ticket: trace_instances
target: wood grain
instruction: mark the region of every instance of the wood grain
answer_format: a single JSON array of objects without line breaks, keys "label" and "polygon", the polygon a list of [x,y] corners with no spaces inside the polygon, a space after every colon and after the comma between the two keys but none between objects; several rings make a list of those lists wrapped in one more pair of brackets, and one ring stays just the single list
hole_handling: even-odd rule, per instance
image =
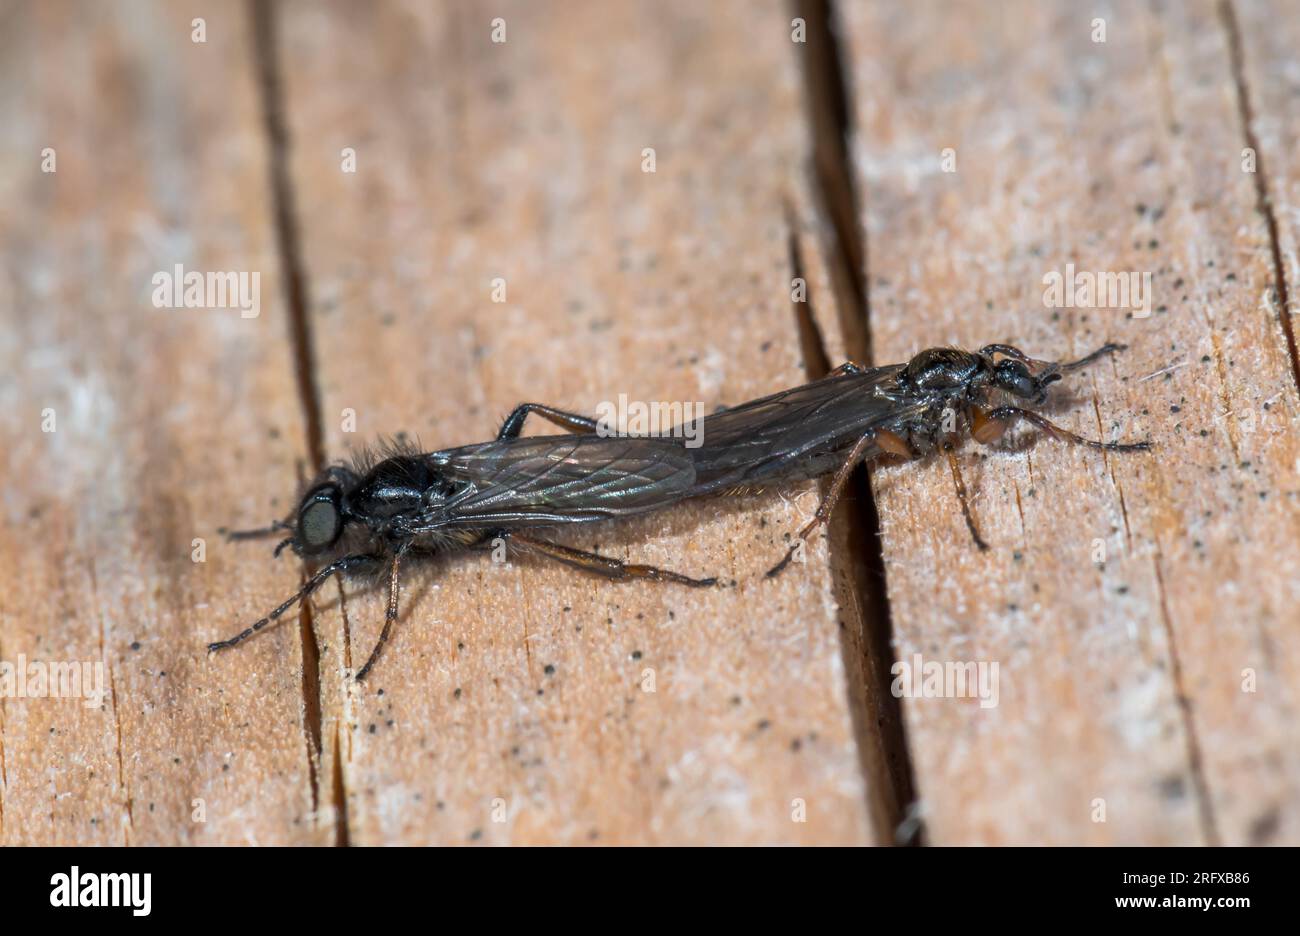
[{"label": "wood grain", "polygon": [[[804,379],[791,290],[791,240],[809,213],[803,179],[809,141],[787,12],[779,6],[506,3],[489,13],[477,5],[294,5],[284,11],[285,110],[317,347],[326,450],[341,455],[383,433],[409,432],[430,448],[488,438],[514,404],[531,399],[591,414],[602,399],[701,401],[708,410]],[[385,594],[355,592],[320,608],[326,751],[346,799],[350,842],[862,843],[872,836],[842,657],[839,608],[823,544],[798,575],[767,583],[760,576],[815,501],[815,487],[773,498],[700,506],[564,536],[564,542],[698,575],[720,575],[727,587],[698,592],[650,583],[614,585],[513,555],[505,566],[481,555],[447,561],[408,578],[399,632],[365,688],[348,680],[379,634]],[[356,149],[358,172],[340,172],[344,147]],[[491,42],[493,15],[505,21],[505,43]],[[655,172],[643,171],[644,147],[655,148]],[[505,302],[492,302],[495,279],[504,282]]]},{"label": "wood grain", "polygon": [[[1256,206],[1255,178],[1242,171],[1243,128],[1227,30],[1211,4],[1109,5],[1095,14],[1065,3],[957,7],[871,3],[843,7],[857,130],[856,166],[869,254],[870,318],[878,360],[897,360],[928,344],[1013,341],[1039,357],[1072,358],[1108,340],[1127,342],[1129,351],[1071,380],[1075,398],[1055,413],[1063,424],[1095,437],[1156,440],[1155,454],[1120,457],[1040,442],[1017,453],[963,452],[989,553],[970,548],[944,463],[884,469],[875,475],[898,657],[1000,663],[1000,705],[984,710],[970,700],[906,699],[904,709],[928,834],[936,843],[1294,843],[1300,836],[1296,687],[1300,439],[1292,360],[1271,298],[1276,288],[1267,226]],[[1079,270],[1150,272],[1155,298],[1149,319],[1114,310],[1045,308],[1043,276],[1069,263]],[[1106,19],[1106,42],[1092,41],[1093,15]],[[955,150],[956,172],[943,172],[942,150]],[[1257,691],[1242,691],[1250,672]]]},{"label": "wood grain", "polygon": [[[285,628],[229,658],[208,660],[203,645],[279,598],[287,583],[264,549],[222,544],[215,528],[241,518],[262,523],[285,505],[272,497],[293,474],[302,435],[282,309],[272,300],[279,283],[265,188],[267,158],[243,5],[210,11],[207,44],[191,43],[189,17],[161,4],[50,4],[9,6],[0,70],[5,132],[0,140],[4,274],[0,279],[0,411],[8,469],[0,549],[0,658],[9,663],[101,663],[107,697],[98,709],[81,698],[4,698],[0,728],[1,840],[6,844],[325,843],[332,835],[313,821],[297,628]],[[258,318],[242,318],[239,309],[154,308],[151,277],[179,263],[192,270],[260,271],[265,301]],[[54,149],[56,172],[41,172],[44,148]],[[206,540],[206,562],[192,562],[195,538]]]},{"label": "wood grain", "polygon": [[[0,663],[99,663],[105,704],[0,692],[0,844],[858,844],[916,838],[939,844],[1294,844],[1300,841],[1300,558],[1300,404],[1292,294],[1300,274],[1295,18],[1286,2],[1069,4],[509,2],[204,4],[206,42],[193,42],[190,11],[150,1],[11,4],[0,16],[0,424],[8,444],[0,546]],[[1102,455],[1022,435],[1001,452],[967,444],[959,456],[989,552],[972,548],[943,460],[875,468],[796,567],[774,582],[761,577],[817,504],[815,483],[556,535],[565,543],[724,581],[713,591],[606,582],[514,553],[461,555],[408,570],[397,631],[369,683],[352,680],[382,626],[385,589],[331,582],[303,609],[235,651],[208,657],[204,645],[249,624],[297,587],[304,568],[263,543],[225,543],[216,530],[283,517],[313,464],[402,431],[428,449],[488,439],[514,404],[531,399],[590,414],[605,400],[701,402],[706,412],[803,381],[853,355],[895,362],[928,345],[1013,341],[1039,357],[1070,358],[1111,339],[1130,349],[1067,381],[1050,415],[1086,435],[1156,441],[1152,455]],[[997,663],[999,698],[903,698],[904,745],[886,673],[916,660]],[[260,311],[154,307],[152,276],[175,268],[260,273]],[[1075,269],[1151,274],[1151,311],[1047,307],[1043,275]]]}]

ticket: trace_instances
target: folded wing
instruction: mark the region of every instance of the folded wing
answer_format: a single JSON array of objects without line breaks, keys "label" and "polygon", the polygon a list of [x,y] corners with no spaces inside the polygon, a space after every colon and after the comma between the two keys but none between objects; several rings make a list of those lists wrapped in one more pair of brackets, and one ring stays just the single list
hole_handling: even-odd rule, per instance
[{"label": "folded wing", "polygon": [[735,486],[817,476],[843,456],[862,435],[916,415],[923,406],[899,388],[897,378],[902,364],[817,381],[727,409],[704,419],[700,433],[703,445],[694,451],[699,493]]},{"label": "folded wing", "polygon": [[593,435],[560,435],[501,440],[432,453],[429,457],[448,482],[452,493],[444,502],[428,507],[408,528],[415,533],[444,529],[487,529],[498,525],[527,526],[590,521],[634,514],[671,504],[692,492],[695,484],[695,465],[680,439],[608,437]]}]

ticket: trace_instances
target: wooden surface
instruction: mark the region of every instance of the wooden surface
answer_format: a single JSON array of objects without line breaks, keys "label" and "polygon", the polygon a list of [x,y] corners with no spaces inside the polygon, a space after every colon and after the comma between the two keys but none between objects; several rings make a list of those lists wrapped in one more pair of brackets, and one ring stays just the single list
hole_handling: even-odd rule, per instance
[{"label": "wooden surface", "polygon": [[[333,831],[314,822],[303,719],[301,641],[292,625],[269,633],[241,665],[222,667],[205,655],[202,642],[277,600],[295,578],[291,569],[271,567],[262,549],[236,551],[220,543],[214,529],[236,518],[264,520],[269,509],[282,509],[303,436],[282,304],[273,300],[280,278],[266,179],[267,147],[243,7],[231,6],[225,28],[211,28],[206,46],[189,43],[189,17],[165,7],[35,4],[9,6],[2,63],[4,204],[3,418],[8,476],[0,550],[0,660],[101,661],[111,692],[102,709],[90,709],[79,699],[7,698],[3,700],[3,842],[10,843],[330,842]],[[180,262],[193,269],[260,269],[267,301],[257,319],[242,319],[238,311],[153,308],[151,276]],[[40,152],[53,147],[58,171],[42,174]],[[207,539],[207,562],[191,562],[194,538]],[[41,432],[45,409],[54,410],[54,432]],[[193,822],[196,799],[206,807],[206,822]]]},{"label": "wooden surface", "polygon": [[[15,3],[0,34],[1,415],[9,466],[0,539],[0,660],[101,661],[110,693],[100,710],[74,699],[0,698],[0,843],[1163,843],[1294,844],[1300,840],[1300,636],[1300,404],[1287,300],[1297,275],[1295,4],[1024,5],[516,3],[206,5],[207,43],[191,42],[191,11],[167,4]],[[1070,381],[1052,416],[1086,434],[1157,441],[1153,455],[1105,456],[1039,441],[1012,451],[960,450],[988,553],[972,549],[943,462],[878,467],[845,498],[833,527],[784,578],[761,577],[816,504],[817,484],[564,533],[564,542],[725,581],[712,592],[604,582],[521,557],[458,556],[411,571],[394,640],[368,683],[351,680],[382,625],[384,595],[330,582],[307,608],[236,651],[208,658],[203,646],[260,616],[302,581],[299,562],[215,532],[283,515],[315,460],[342,458],[381,435],[405,431],[429,449],[486,439],[523,399],[589,412],[617,397],[726,405],[800,382],[849,356],[889,363],[928,345],[1012,340],[1039,357],[1071,357],[1109,338],[1131,349]],[[1153,274],[1153,315],[1044,307],[1042,276],[1065,266]],[[261,272],[262,310],[154,308],[149,278],[175,266]],[[914,658],[999,663],[1000,700],[890,698],[889,665]],[[793,16],[808,20],[809,43],[791,42]],[[808,303],[790,301],[794,276],[808,280]],[[41,172],[43,148],[56,149],[57,173]],[[1107,42],[1092,42],[1093,17],[1106,18]]]},{"label": "wooden surface", "polygon": [[[434,448],[488,436],[515,403],[532,398],[586,413],[619,394],[718,405],[803,379],[803,367],[789,288],[791,220],[807,210],[801,175],[809,135],[802,119],[798,68],[776,4],[744,14],[592,2],[556,17],[527,2],[507,7],[507,42],[493,45],[486,19],[471,6],[290,6],[282,11],[282,64],[291,178],[298,198],[303,269],[309,282],[326,450],[341,453],[380,434],[406,431]],[[347,678],[379,634],[386,595],[354,592],[319,613],[326,774],[340,771],[353,842],[861,842],[869,839],[868,786],[854,743],[831,573],[822,552],[805,575],[770,584],[757,577],[797,517],[796,506],[766,499],[731,509],[708,504],[563,537],[571,544],[724,579],[728,587],[706,592],[605,582],[519,558],[504,567],[480,556],[452,559],[410,579],[403,625],[380,668],[363,689]],[[357,177],[338,172],[344,146],[359,149]],[[357,435],[339,431],[345,408],[357,412]],[[640,170],[645,146],[656,148],[656,173]],[[796,798],[807,804],[807,822],[791,822]],[[505,279],[506,302],[491,301],[496,277]]]},{"label": "wooden surface", "polygon": [[[1129,343],[1129,351],[1069,381],[1077,401],[1059,410],[1063,423],[1095,436],[1157,440],[1153,455],[1106,455],[1041,443],[1018,455],[965,456],[989,553],[969,549],[944,464],[884,469],[875,478],[898,657],[1001,661],[1001,704],[992,709],[927,700],[904,709],[923,813],[932,842],[1269,843],[1300,840],[1300,757],[1296,729],[1300,656],[1300,431],[1293,363],[1278,313],[1268,227],[1256,204],[1256,177],[1240,171],[1245,135],[1226,22],[1211,4],[1116,5],[1107,12],[1107,42],[1093,43],[1091,17],[1076,8],[1030,3],[972,7],[960,17],[885,4],[846,6],[845,31],[858,126],[856,161],[869,249],[870,318],[878,359],[895,360],[921,345],[1012,340],[1041,357],[1072,358],[1110,339]],[[1155,298],[1149,319],[1093,309],[1044,309],[1042,276],[1069,261],[1081,270],[1151,271]],[[1249,92],[1279,80],[1282,67],[1250,38],[1246,54],[1259,53]],[[1242,25],[1259,37],[1285,15],[1254,8]],[[1292,162],[1275,143],[1259,157],[1265,167]],[[938,153],[954,148],[958,171],[940,173]],[[1257,692],[1241,691],[1247,669],[1257,673]],[[1105,801],[1106,822],[1094,821],[1098,799]],[[1098,539],[1107,558],[1093,562]]]}]

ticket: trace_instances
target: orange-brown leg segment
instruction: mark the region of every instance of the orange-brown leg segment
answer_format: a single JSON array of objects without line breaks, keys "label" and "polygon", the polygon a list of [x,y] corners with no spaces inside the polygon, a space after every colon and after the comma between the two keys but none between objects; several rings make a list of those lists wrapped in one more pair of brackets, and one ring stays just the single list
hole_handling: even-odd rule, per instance
[{"label": "orange-brown leg segment", "polygon": [[697,579],[653,566],[627,563],[621,560],[531,537],[515,532],[508,532],[508,539],[526,552],[557,560],[575,568],[597,574],[615,581],[642,579],[686,585],[692,587],[708,587],[716,584],[716,577]]},{"label": "orange-brown leg segment", "polygon": [[813,518],[799,531],[797,541],[791,545],[783,559],[765,573],[770,578],[779,574],[790,564],[801,542],[805,542],[815,529],[827,522],[855,466],[862,458],[867,449],[875,440],[875,433],[867,433],[858,440],[836,473],[829,489],[823,497]]},{"label": "orange-brown leg segment", "polygon": [[953,477],[955,488],[965,521],[969,531],[977,547],[982,551],[986,550],[990,547],[981,537],[975,523],[972,511],[970,507],[968,492],[962,476],[957,458],[951,446],[945,445],[945,450]]},{"label": "orange-brown leg segment", "polygon": [[908,459],[916,458],[916,454],[909,442],[897,434],[887,430],[878,430],[874,436],[874,440],[882,452]]},{"label": "orange-brown leg segment", "polygon": [[999,421],[991,419],[988,412],[974,407],[971,411],[971,435],[978,442],[985,445],[990,445],[1002,438],[1009,425],[1006,421]]},{"label": "orange-brown leg segment", "polygon": [[390,636],[392,626],[398,615],[398,603],[400,584],[399,573],[401,560],[404,550],[399,550],[394,556],[390,571],[390,594],[384,624],[379,638],[367,661],[356,676],[357,681],[364,681],[367,676],[377,661]]}]

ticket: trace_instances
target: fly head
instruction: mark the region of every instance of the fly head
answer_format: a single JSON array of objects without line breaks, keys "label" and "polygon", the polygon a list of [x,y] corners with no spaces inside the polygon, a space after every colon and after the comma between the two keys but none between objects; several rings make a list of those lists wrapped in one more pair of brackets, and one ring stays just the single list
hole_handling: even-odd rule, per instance
[{"label": "fly head", "polygon": [[1040,405],[1046,401],[1049,386],[1062,378],[1059,365],[1030,358],[1018,349],[1009,345],[988,345],[978,353],[984,365],[984,373],[974,389],[1000,391],[1013,398]]}]

